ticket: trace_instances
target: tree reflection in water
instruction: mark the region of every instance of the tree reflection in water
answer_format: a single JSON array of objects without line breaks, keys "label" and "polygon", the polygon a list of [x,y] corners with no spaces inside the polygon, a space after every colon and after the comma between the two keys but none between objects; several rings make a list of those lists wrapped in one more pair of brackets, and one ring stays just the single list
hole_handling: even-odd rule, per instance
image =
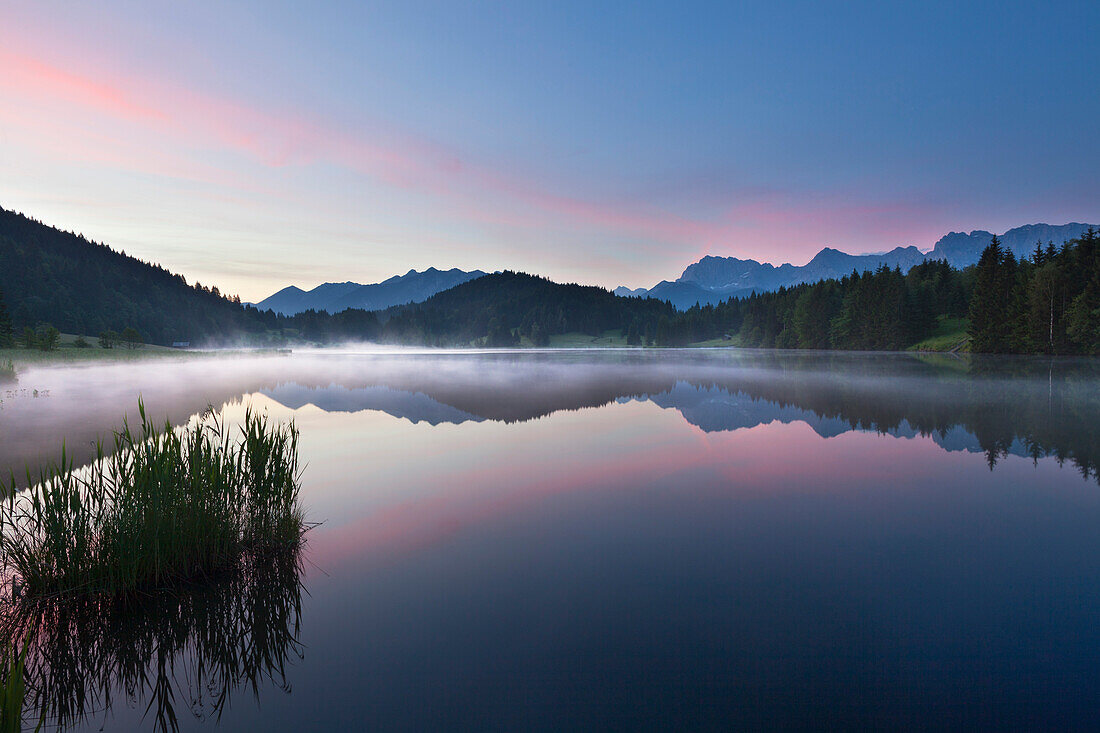
[{"label": "tree reflection in water", "polygon": [[60,602],[5,599],[3,618],[4,637],[28,639],[26,680],[28,714],[36,720],[44,713],[47,723],[65,729],[99,716],[108,717],[118,696],[145,705],[145,716],[157,731],[177,731],[181,704],[200,720],[218,721],[237,689],[247,685],[257,698],[268,683],[289,692],[288,666],[302,657],[299,632],[303,588],[301,548],[250,556],[203,582],[172,588],[130,600],[102,597]]}]

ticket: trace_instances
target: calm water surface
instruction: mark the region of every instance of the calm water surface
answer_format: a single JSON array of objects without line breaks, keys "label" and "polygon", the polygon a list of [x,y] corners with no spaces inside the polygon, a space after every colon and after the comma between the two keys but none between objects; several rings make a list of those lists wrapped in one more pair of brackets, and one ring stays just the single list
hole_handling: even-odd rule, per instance
[{"label": "calm water surface", "polygon": [[[17,385],[0,385],[0,468],[35,466],[57,455],[62,439],[78,463],[91,457],[91,440],[110,434],[141,394],[153,415],[180,425],[210,404],[235,421],[249,404],[301,429],[303,500],[313,521],[302,567],[261,572],[156,608],[132,627],[121,624],[91,650],[69,640],[82,670],[99,670],[114,693],[110,702],[85,678],[81,724],[90,729],[150,730],[167,694],[183,730],[582,729],[781,727],[1091,727],[1100,714],[1100,367],[1089,361],[1009,359],[974,362],[895,355],[678,351],[657,353],[303,354],[278,358],[51,368],[23,372]],[[157,691],[118,672],[145,662],[170,685]]]}]

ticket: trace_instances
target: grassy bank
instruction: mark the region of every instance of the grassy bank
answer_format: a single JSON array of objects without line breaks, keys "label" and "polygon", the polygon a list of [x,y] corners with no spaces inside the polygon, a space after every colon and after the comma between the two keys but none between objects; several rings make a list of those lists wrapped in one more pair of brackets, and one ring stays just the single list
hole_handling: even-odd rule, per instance
[{"label": "grassy bank", "polygon": [[162,358],[186,358],[200,355],[205,352],[196,352],[159,346],[147,345],[135,349],[119,348],[103,349],[96,345],[83,348],[75,347],[70,339],[68,342],[63,341],[57,348],[47,351],[36,349],[14,348],[0,348],[0,369],[6,364],[11,363],[15,369],[41,365],[87,362],[112,362]]},{"label": "grassy bank", "polygon": [[549,347],[554,348],[593,348],[626,347],[626,339],[618,328],[604,332],[599,336],[594,336],[578,332],[551,335]]},{"label": "grassy bank", "polygon": [[9,379],[22,370],[33,367],[80,364],[84,363],[103,364],[172,359],[198,359],[222,356],[267,356],[290,353],[288,349],[251,349],[247,348],[235,349],[201,350],[180,349],[153,345],[147,345],[134,349],[119,347],[105,349],[95,346],[80,348],[63,342],[58,348],[49,351],[19,348],[0,348],[0,382],[4,382],[6,373],[10,373]]},{"label": "grassy bank", "polygon": [[140,402],[141,428],[136,433],[127,426],[117,434],[110,456],[99,446],[94,464],[76,471],[63,455],[60,465],[37,478],[27,492],[17,493],[12,479],[10,498],[0,512],[0,560],[6,577],[11,577],[23,598],[66,597],[93,595],[125,596],[201,577],[237,560],[242,554],[297,543],[305,527],[298,501],[297,432],[293,425],[275,426],[248,411],[240,430],[230,430],[210,414],[186,429],[156,428],[147,418]]},{"label": "grassy bank", "polygon": [[969,320],[964,318],[951,318],[941,317],[937,327],[933,334],[909,348],[913,351],[942,352],[969,352],[969,335],[967,331],[969,324]]}]

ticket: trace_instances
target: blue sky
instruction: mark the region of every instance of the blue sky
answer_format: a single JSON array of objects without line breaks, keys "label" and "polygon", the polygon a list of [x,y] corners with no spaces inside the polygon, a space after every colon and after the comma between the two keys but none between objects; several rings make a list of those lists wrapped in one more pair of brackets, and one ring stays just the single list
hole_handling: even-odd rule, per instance
[{"label": "blue sky", "polygon": [[1100,93],[1100,67],[1092,47],[1100,27],[1100,3],[322,3],[60,3],[0,3],[0,204],[84,233],[251,300],[281,287],[350,279],[365,282],[424,267],[513,268],[593,284],[643,286],[672,277],[704,253],[802,264],[824,245],[856,253],[913,244],[926,249],[947,230],[1004,229],[1030,222],[1100,221]]}]

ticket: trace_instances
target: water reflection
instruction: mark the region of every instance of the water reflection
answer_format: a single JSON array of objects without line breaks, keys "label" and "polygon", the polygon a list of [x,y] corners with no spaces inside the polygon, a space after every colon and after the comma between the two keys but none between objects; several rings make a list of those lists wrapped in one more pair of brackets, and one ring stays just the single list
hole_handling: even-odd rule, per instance
[{"label": "water reflection", "polygon": [[1100,458],[1100,366],[1096,360],[993,357],[967,359],[821,352],[685,351],[679,352],[512,353],[387,355],[298,355],[288,358],[120,365],[33,370],[22,376],[22,390],[10,390],[0,405],[0,469],[20,475],[28,466],[35,470],[55,457],[62,437],[77,464],[92,457],[94,440],[108,437],[141,394],[152,414],[179,425],[209,405],[233,404],[249,393],[260,392],[293,409],[311,405],[330,412],[373,410],[431,425],[488,420],[510,423],[543,417],[558,411],[602,406],[638,398],[681,413],[685,420],[705,431],[735,430],[777,420],[805,422],[825,437],[851,430],[869,430],[901,437],[928,436],[946,450],[982,451],[991,467],[1009,454],[1071,462],[1084,476],[1097,475]]},{"label": "water reflection", "polygon": [[756,354],[757,359],[732,365],[707,359],[686,359],[676,363],[648,362],[589,363],[582,366],[541,361],[484,360],[468,372],[422,368],[378,377],[379,384],[358,387],[323,382],[287,382],[260,392],[293,410],[310,404],[327,412],[379,411],[414,422],[435,424],[487,420],[510,422],[536,419],[556,412],[641,399],[680,413],[687,422],[706,432],[737,430],[774,422],[804,422],[822,437],[833,437],[851,430],[872,431],[899,437],[927,436],[946,451],[983,452],[991,468],[1007,454],[1037,459],[1048,456],[1074,464],[1084,477],[1097,476],[1100,453],[1100,372],[1093,361],[1004,359],[961,361],[902,357]]},{"label": "water reflection", "polygon": [[32,721],[44,714],[46,722],[63,730],[99,719],[103,725],[111,722],[116,706],[133,700],[144,708],[145,725],[159,731],[177,731],[181,715],[208,722],[218,722],[237,690],[249,690],[256,696],[273,686],[289,691],[288,667],[303,656],[298,636],[302,602],[301,549],[248,557],[208,580],[130,600],[95,598],[79,603],[6,601],[0,625],[6,638],[30,640],[26,672]]},{"label": "water reflection", "polygon": [[[44,667],[63,690],[142,657],[147,668],[91,685],[55,712],[93,711],[85,727],[96,728],[106,694],[139,700],[137,712],[111,712],[120,728],[137,729],[148,700],[171,699],[182,729],[201,730],[220,716],[225,730],[691,728],[1086,728],[1100,713],[1100,533],[1100,493],[1057,461],[1095,477],[1100,446],[1100,371],[1094,361],[1026,359],[954,360],[895,355],[738,352],[539,354],[297,355],[282,359],[27,371],[19,386],[49,392],[47,399],[13,399],[0,409],[0,463],[11,465],[110,431],[140,392],[152,414],[182,422],[212,402],[234,421],[248,402],[302,429],[303,499],[312,518],[326,522],[310,535],[309,591],[262,613],[227,611],[228,617],[277,618],[263,653],[235,651],[230,623],[168,621],[191,613],[192,600],[168,602],[127,631],[123,614],[104,608],[106,630],[49,618],[62,640]],[[201,719],[183,714],[211,681],[231,693],[202,696]],[[162,667],[181,679],[172,698],[156,695]],[[162,665],[156,649],[161,634],[182,654]],[[293,662],[294,695],[277,693],[288,662]],[[246,688],[258,690],[261,705],[228,703]],[[199,654],[205,670],[224,670],[195,681]],[[98,650],[102,663],[79,658],[84,648]],[[243,669],[270,669],[252,683]],[[297,632],[298,603],[307,622]]]}]

